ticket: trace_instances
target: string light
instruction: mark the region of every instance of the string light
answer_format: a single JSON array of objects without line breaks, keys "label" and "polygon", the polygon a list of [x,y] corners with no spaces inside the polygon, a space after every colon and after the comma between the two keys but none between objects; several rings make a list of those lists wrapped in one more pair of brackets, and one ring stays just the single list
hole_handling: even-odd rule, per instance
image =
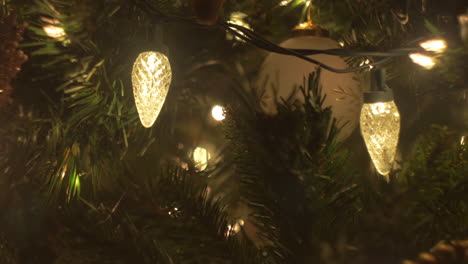
[{"label": "string light", "polygon": [[[308,62],[319,66],[326,70],[338,73],[343,73],[358,72],[369,67],[365,65],[358,67],[348,68],[335,68],[320,62],[307,56],[307,55],[320,54],[326,54],[334,56],[375,56],[382,58],[373,62],[373,66],[381,65],[388,62],[392,57],[399,56],[408,56],[408,54],[418,51],[420,49],[414,47],[402,49],[401,48],[382,52],[368,51],[359,51],[344,49],[334,49],[330,50],[316,49],[305,48],[307,49],[290,49],[281,47],[267,40],[247,27],[236,24],[232,20],[228,22],[221,22],[220,26],[224,27],[229,33],[248,42],[261,49],[280,54],[294,56]],[[173,21],[185,23],[193,23],[178,16],[173,16],[165,14],[155,8],[144,8],[147,6],[141,3],[138,7],[151,16],[162,16],[167,21]],[[307,2],[303,0],[296,0],[299,2]],[[465,21],[467,19],[461,18],[458,19]]]},{"label": "string light", "polygon": [[433,68],[435,66],[435,62],[433,58],[429,56],[419,53],[411,53],[409,56],[412,60],[415,63],[429,70]]},{"label": "string light", "polygon": [[[241,26],[250,30],[252,30],[252,29],[248,23],[243,20],[248,16],[244,13],[240,12],[233,12],[230,17],[230,19],[228,22],[236,25]],[[229,33],[227,33],[227,39],[231,40],[234,37]],[[235,39],[241,42],[245,42],[244,40],[236,36]],[[237,31],[240,34],[244,36],[245,36],[243,32]]]},{"label": "string light", "polygon": [[239,219],[234,225],[228,224],[227,226],[227,230],[225,234],[226,236],[227,237],[236,235],[242,228],[242,225],[243,227],[245,223],[243,219]]},{"label": "string light", "polygon": [[45,24],[42,28],[46,35],[52,38],[58,39],[62,38],[66,36],[66,33],[63,27],[59,26],[61,23],[59,20],[42,16],[39,18],[44,22],[48,24],[46,26]]},{"label": "string light", "polygon": [[195,168],[198,171],[202,171],[206,169],[208,165],[208,161],[210,160],[211,156],[211,155],[208,150],[202,147],[198,147],[194,150],[193,155],[193,157]]},{"label": "string light", "polygon": [[373,73],[374,90],[365,94],[364,99],[364,104],[361,111],[360,123],[361,125],[361,133],[363,137],[370,156],[377,171],[388,180],[388,176],[392,168],[395,156],[399,138],[400,124],[400,115],[396,106],[393,100],[393,96],[392,92],[384,89],[384,76],[382,70],[378,70]]},{"label": "string light", "polygon": [[371,63],[369,59],[365,59],[367,60],[361,62],[360,65],[360,66],[367,65],[369,66],[368,70],[372,70],[374,67]]},{"label": "string light", "polygon": [[43,25],[43,30],[49,37],[57,39],[64,37],[66,35],[65,31],[62,27],[53,25],[45,25],[44,27]]},{"label": "string light", "polygon": [[172,76],[171,67],[168,59],[164,54],[157,52],[150,51],[141,53],[137,58],[133,66],[132,75],[132,82],[135,102],[142,125],[148,128],[152,126],[157,118],[161,110],[169,90]]},{"label": "string light", "polygon": [[420,46],[427,51],[429,51],[437,53],[441,53],[445,51],[447,47],[445,40],[439,39],[432,39],[434,40],[430,40],[420,43]]},{"label": "string light", "polygon": [[211,113],[212,117],[217,121],[221,121],[225,119],[225,111],[224,107],[223,107],[219,105],[216,105],[212,108]]}]

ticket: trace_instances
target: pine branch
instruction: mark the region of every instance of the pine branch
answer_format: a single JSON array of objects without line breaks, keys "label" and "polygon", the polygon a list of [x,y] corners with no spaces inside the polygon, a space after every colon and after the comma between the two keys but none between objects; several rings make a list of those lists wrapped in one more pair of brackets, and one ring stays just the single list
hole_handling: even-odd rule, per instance
[{"label": "pine branch", "polygon": [[234,119],[228,129],[230,139],[233,143],[231,147],[236,155],[237,172],[243,183],[246,190],[244,195],[253,209],[258,228],[261,230],[260,239],[269,251],[273,261],[280,262],[286,261],[296,263],[311,260],[315,233],[314,223],[319,220],[318,216],[324,211],[335,209],[350,203],[355,186],[348,184],[350,178],[340,177],[339,158],[334,147],[334,136],[337,131],[334,123],[332,123],[330,109],[322,109],[323,98],[321,97],[317,73],[310,76],[307,88],[301,89],[306,100],[302,106],[294,102],[286,101],[278,106],[278,114],[272,118],[261,113],[258,102],[245,101],[250,97],[241,95],[244,100],[242,105],[231,110]]},{"label": "pine branch", "polygon": [[87,207],[91,208],[87,215],[83,215],[84,210],[78,208],[71,210],[66,222],[82,234],[88,234],[90,240],[97,241],[106,241],[120,247],[133,250],[134,255],[146,263],[184,263],[188,261],[192,263],[258,263],[259,253],[246,239],[242,243],[232,238],[226,238],[227,224],[226,217],[219,203],[207,197],[206,192],[190,178],[196,175],[174,168],[165,170],[155,177],[148,177],[147,185],[136,185],[123,195],[123,199],[114,205],[108,206],[102,205],[98,207],[86,201]]}]

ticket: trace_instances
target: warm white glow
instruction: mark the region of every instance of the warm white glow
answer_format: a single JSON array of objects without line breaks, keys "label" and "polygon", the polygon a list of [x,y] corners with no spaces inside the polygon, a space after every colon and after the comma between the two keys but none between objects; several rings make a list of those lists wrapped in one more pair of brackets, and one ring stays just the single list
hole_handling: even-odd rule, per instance
[{"label": "warm white glow", "polygon": [[460,142],[460,143],[463,147],[466,143],[466,136],[462,136]]},{"label": "warm white glow", "polygon": [[193,158],[195,165],[196,170],[198,171],[202,171],[206,169],[208,165],[208,161],[210,160],[211,156],[207,149],[206,149],[202,147],[198,147],[194,150],[193,154]]},{"label": "warm white glow", "polygon": [[415,63],[427,69],[431,69],[435,66],[435,62],[433,58],[419,53],[413,53],[408,56],[412,59],[412,61]]},{"label": "warm white glow", "polygon": [[150,51],[141,53],[135,61],[132,72],[132,81],[134,97],[136,105],[142,125],[147,128],[152,126],[157,118],[161,110],[169,90],[172,76],[171,67],[168,58],[162,53]]},{"label": "warm white glow", "polygon": [[439,39],[433,39],[435,40],[430,40],[420,43],[420,46],[427,51],[431,51],[437,53],[442,53],[447,47],[445,40]]},{"label": "warm white glow", "polygon": [[460,25],[460,35],[462,40],[466,43],[468,43],[468,16],[467,14],[463,14],[458,16],[458,20]]},{"label": "warm white glow", "polygon": [[[252,29],[248,23],[243,20],[248,16],[244,13],[240,12],[233,12],[230,17],[230,19],[228,22],[233,24],[241,26],[246,28],[252,30]],[[232,39],[233,37],[232,35],[228,33],[227,37],[228,39]],[[245,41],[238,37],[235,37],[235,39],[239,41],[243,42]],[[244,35],[243,33],[235,29],[236,31],[242,35]]]},{"label": "warm white glow", "polygon": [[234,225],[228,224],[227,227],[226,235],[227,237],[235,235],[240,231],[241,231],[242,226],[245,224],[243,219],[239,219]]},{"label": "warm white glow", "polygon": [[361,66],[367,65],[369,66],[368,70],[370,70],[374,68],[374,67],[371,63],[369,59],[365,59],[367,60],[361,62],[360,65]]},{"label": "warm white glow", "polygon": [[280,1],[280,4],[278,5],[282,6],[286,6],[293,0],[284,0]]},{"label": "warm white glow", "polygon": [[400,115],[394,101],[383,102],[368,104],[364,104],[361,113],[360,123],[361,125],[361,132],[367,147],[369,153],[375,167],[380,174],[387,177],[392,168],[395,156],[399,138],[400,124]]},{"label": "warm white glow", "polygon": [[213,118],[217,121],[221,121],[225,119],[225,111],[224,107],[223,107],[219,105],[215,105],[212,109],[211,113]]},{"label": "warm white glow", "polygon": [[52,25],[47,25],[42,27],[44,31],[49,37],[54,38],[61,38],[65,36],[66,34],[63,28],[58,26]]}]

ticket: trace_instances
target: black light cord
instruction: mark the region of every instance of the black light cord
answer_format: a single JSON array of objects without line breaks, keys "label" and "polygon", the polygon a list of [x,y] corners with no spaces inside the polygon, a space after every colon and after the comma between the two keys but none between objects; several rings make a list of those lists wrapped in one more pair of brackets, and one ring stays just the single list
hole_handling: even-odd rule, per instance
[{"label": "black light cord", "polygon": [[[384,52],[376,51],[357,51],[345,49],[329,49],[325,50],[307,49],[290,49],[282,47],[267,40],[258,34],[251,30],[242,26],[227,22],[221,22],[216,25],[212,26],[201,25],[190,19],[173,15],[169,16],[157,9],[146,0],[132,0],[137,6],[153,18],[156,16],[158,21],[166,23],[173,21],[204,27],[220,27],[226,30],[235,36],[261,49],[274,53],[293,56],[306,61],[317,65],[329,71],[337,73],[348,73],[360,71],[366,69],[371,69],[378,65],[384,64],[390,61],[392,57],[406,56],[411,53],[423,51],[419,48],[407,48],[395,49]],[[363,65],[356,67],[344,69],[337,69],[306,56],[317,54],[325,54],[335,56],[370,57],[379,57],[379,59],[369,64]]]},{"label": "black light cord", "polygon": [[[391,58],[389,57],[376,61],[371,64],[368,64],[352,68],[344,69],[337,69],[322,63],[314,59],[308,57],[292,49],[288,49],[274,44],[275,49],[271,49],[267,47],[263,46],[258,42],[252,41],[250,43],[258,47],[275,53],[294,56],[314,64],[318,65],[318,66],[335,73],[350,73],[360,71],[366,69],[371,69],[376,66],[388,62]],[[226,27],[227,30],[234,35],[246,41],[250,40],[247,36],[230,27]],[[321,53],[318,49],[316,54]]]},{"label": "black light cord", "polygon": [[[422,48],[403,48],[399,49],[394,49],[386,52],[372,51],[358,51],[343,49],[329,49],[325,50],[305,49],[291,49],[304,55],[308,55],[325,54],[339,56],[363,56],[386,57],[395,57],[404,56],[414,52],[423,52]],[[277,45],[273,43],[266,40],[259,35],[253,31],[244,27],[232,23],[228,23],[219,23],[228,30],[228,28],[233,28],[243,33],[251,38],[251,41],[260,41],[264,43],[277,47]],[[273,52],[275,51],[269,50]]]}]

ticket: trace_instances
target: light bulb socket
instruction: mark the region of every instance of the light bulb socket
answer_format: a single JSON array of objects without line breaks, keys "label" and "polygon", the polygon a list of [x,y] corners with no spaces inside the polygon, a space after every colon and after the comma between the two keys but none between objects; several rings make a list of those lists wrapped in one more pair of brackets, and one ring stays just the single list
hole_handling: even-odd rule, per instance
[{"label": "light bulb socket", "polygon": [[382,69],[376,69],[371,72],[371,88],[369,92],[364,92],[364,103],[371,103],[386,102],[393,101],[394,99],[392,90],[386,89],[385,78],[385,71]]},{"label": "light bulb socket", "polygon": [[385,86],[385,70],[381,69],[376,69],[372,71],[371,82],[371,91],[386,91]]},{"label": "light bulb socket", "polygon": [[383,91],[375,91],[365,92],[364,95],[364,103],[367,104],[383,102],[389,102],[394,100],[393,92],[390,90],[385,90]]}]

